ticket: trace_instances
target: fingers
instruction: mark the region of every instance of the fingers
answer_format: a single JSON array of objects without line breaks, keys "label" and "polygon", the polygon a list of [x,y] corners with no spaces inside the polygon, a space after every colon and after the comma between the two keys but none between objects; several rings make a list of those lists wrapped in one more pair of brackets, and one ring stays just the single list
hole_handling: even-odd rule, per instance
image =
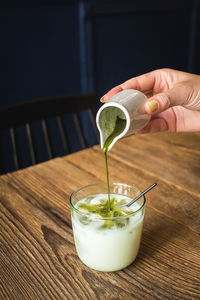
[{"label": "fingers", "polygon": [[112,97],[116,94],[123,90],[128,89],[135,89],[144,92],[144,93],[149,91],[153,89],[155,82],[156,75],[158,71],[155,71],[145,74],[139,76],[126,81],[123,83],[117,86],[112,89],[106,94],[101,98],[102,102],[106,102]]},{"label": "fingers", "polygon": [[158,74],[159,71],[157,70],[138,76],[129,80],[128,80],[122,84],[121,85],[123,89],[135,89],[140,91],[143,92],[143,93],[153,89],[155,84],[156,78]]},{"label": "fingers", "polygon": [[116,94],[123,90],[128,89],[135,89],[145,93],[148,99],[145,105],[145,109],[147,113],[152,115],[163,112],[170,107],[181,105],[182,106],[194,110],[200,110],[200,76],[173,70],[167,69],[160,69],[131,79],[117,86],[112,89],[105,95],[101,99],[102,102],[106,102],[112,97]]},{"label": "fingers", "polygon": [[116,94],[123,90],[122,86],[120,85],[118,86],[117,86],[113,88],[106,94],[101,98],[101,102],[106,102]]},{"label": "fingers", "polygon": [[154,133],[157,132],[162,131],[166,131],[168,130],[168,126],[166,121],[165,120],[160,118],[161,119],[155,119],[150,121],[147,126],[146,126],[142,129],[141,130],[136,132],[136,134]]},{"label": "fingers", "polygon": [[171,106],[172,99],[171,98],[169,93],[161,93],[156,95],[155,95],[148,100],[145,105],[145,109],[148,114],[153,114],[161,112],[165,110]]},{"label": "fingers", "polygon": [[191,101],[191,98],[193,94],[193,87],[191,84],[185,83],[184,82],[174,86],[174,87],[162,93],[159,93],[148,99],[148,100],[145,105],[145,109],[148,114],[153,114],[162,112],[169,108],[169,107],[176,106],[180,105],[185,106]]},{"label": "fingers", "polygon": [[177,129],[177,115],[174,108],[170,108],[165,111],[161,113],[152,116],[152,117],[151,121],[141,130],[137,132],[137,134],[150,133],[152,133],[162,131],[176,131]]},{"label": "fingers", "polygon": [[152,133],[163,131],[187,132],[199,132],[200,130],[200,111],[193,111],[185,108],[181,106],[177,106],[168,109],[165,111],[154,116],[153,114],[151,121],[141,130],[137,132],[137,134]]}]

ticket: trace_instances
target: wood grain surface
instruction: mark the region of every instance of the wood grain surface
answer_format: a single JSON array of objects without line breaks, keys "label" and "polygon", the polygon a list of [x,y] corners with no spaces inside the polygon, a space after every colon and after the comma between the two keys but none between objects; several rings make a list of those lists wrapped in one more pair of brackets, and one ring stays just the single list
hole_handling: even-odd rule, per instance
[{"label": "wood grain surface", "polygon": [[141,247],[136,261],[127,268],[121,271],[110,273],[99,272],[88,268],[79,259],[75,249],[71,225],[70,215],[69,198],[72,192],[81,186],[99,181],[106,182],[105,169],[102,152],[98,146],[22,170],[2,176],[0,178],[0,299],[146,299],[200,299],[200,144],[200,133],[184,134],[163,133],[148,135],[132,136],[119,141],[109,153],[108,157],[110,180],[114,182],[121,182],[137,186],[142,190],[156,181],[159,186],[147,194],[147,205]]}]

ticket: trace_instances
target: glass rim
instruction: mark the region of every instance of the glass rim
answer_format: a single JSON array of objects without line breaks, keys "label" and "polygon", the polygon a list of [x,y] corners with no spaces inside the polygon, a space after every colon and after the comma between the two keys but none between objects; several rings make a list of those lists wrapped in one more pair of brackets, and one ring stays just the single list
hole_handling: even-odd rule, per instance
[{"label": "glass rim", "polygon": [[[143,197],[143,202],[139,209],[138,209],[132,213],[131,213],[127,215],[112,217],[90,216],[91,219],[104,220],[122,219],[136,215],[138,212],[142,210],[146,203],[146,198],[144,194],[141,198],[142,199]],[[83,189],[89,187],[102,184],[102,185],[106,185],[106,183],[102,182],[98,182],[90,184],[81,187],[74,191],[70,196],[70,201],[69,199],[70,205],[70,207],[77,213],[83,216],[88,215],[88,212],[84,212],[78,209],[73,205],[72,201],[73,195],[74,195]],[[111,182],[110,185],[115,185],[128,187],[132,189],[137,189],[140,193],[140,191],[138,188],[127,184],[115,182]],[[121,195],[125,196],[127,195],[119,194],[115,194],[117,195]]]}]

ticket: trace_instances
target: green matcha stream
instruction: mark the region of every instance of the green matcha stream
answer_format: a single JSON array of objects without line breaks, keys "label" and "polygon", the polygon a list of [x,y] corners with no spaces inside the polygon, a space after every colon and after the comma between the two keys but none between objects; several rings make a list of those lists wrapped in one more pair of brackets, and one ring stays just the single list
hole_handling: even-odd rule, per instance
[{"label": "green matcha stream", "polygon": [[[105,141],[103,145],[103,152],[105,163],[106,172],[107,186],[107,191],[108,197],[107,201],[98,204],[94,204],[80,203],[78,207],[87,211],[91,213],[96,214],[104,218],[106,218],[111,217],[109,218],[128,215],[133,212],[121,209],[117,203],[117,200],[114,198],[111,199],[110,194],[109,176],[108,167],[107,154],[109,146],[110,146],[114,139],[116,137],[123,132],[126,126],[126,119],[122,119],[121,117],[117,116],[116,115],[115,123],[113,131],[109,134]],[[111,220],[107,219],[104,223],[104,228],[110,228],[115,225],[119,227],[125,226],[125,223],[118,220],[115,221],[115,223]],[[126,222],[128,222],[128,218],[127,217]]]},{"label": "green matcha stream", "polygon": [[103,151],[105,163],[106,173],[107,182],[108,200],[108,204],[107,202],[108,207],[108,211],[112,210],[111,209],[110,193],[109,178],[108,168],[107,157],[107,152],[110,145],[116,136],[117,136],[121,133],[122,133],[126,126],[126,120],[121,118],[117,116],[114,130],[113,131],[107,138],[104,143],[103,147]]}]

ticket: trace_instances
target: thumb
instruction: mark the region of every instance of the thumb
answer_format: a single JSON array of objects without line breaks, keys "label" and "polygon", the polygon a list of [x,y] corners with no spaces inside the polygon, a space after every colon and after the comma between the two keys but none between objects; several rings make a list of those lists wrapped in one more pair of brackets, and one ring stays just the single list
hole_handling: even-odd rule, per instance
[{"label": "thumb", "polygon": [[147,113],[152,114],[162,112],[169,108],[170,107],[179,105],[186,106],[187,106],[189,101],[191,101],[191,97],[192,91],[191,86],[190,86],[182,84],[174,87],[173,88],[161,93],[156,94],[150,98],[148,100],[145,105],[145,109]]}]

